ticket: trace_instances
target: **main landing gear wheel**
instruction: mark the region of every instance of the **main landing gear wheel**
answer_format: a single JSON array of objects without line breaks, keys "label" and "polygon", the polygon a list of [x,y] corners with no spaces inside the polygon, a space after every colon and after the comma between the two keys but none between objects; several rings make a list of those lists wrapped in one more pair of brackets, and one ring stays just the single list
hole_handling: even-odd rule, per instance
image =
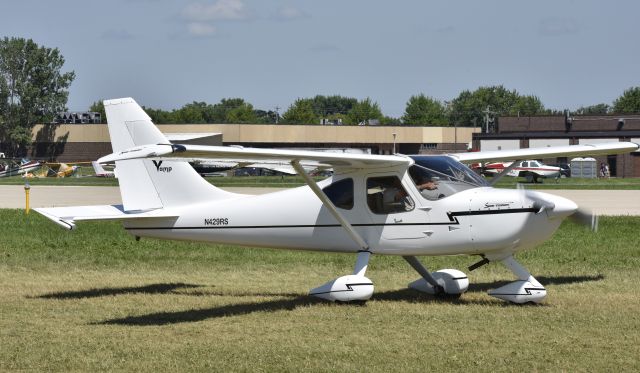
[{"label": "main landing gear wheel", "polygon": [[456,269],[445,269],[430,273],[420,262],[415,256],[404,256],[403,258],[423,277],[407,285],[412,289],[429,294],[439,296],[449,296],[460,297],[468,288],[469,282],[466,274]]},{"label": "main landing gear wheel", "polygon": [[359,251],[353,274],[339,277],[311,290],[309,294],[319,298],[331,301],[346,302],[351,302],[362,303],[370,299],[374,290],[374,286],[371,280],[364,276],[366,271],[371,253],[370,251]]}]

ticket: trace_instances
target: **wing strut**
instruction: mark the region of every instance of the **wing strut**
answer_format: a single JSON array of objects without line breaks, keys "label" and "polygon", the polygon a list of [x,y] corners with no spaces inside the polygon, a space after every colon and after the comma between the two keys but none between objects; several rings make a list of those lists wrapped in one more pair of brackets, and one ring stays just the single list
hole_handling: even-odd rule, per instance
[{"label": "wing strut", "polygon": [[490,185],[493,186],[503,177],[509,172],[513,169],[519,164],[520,160],[515,160],[506,168],[501,172],[492,178]]},{"label": "wing strut", "polygon": [[299,160],[292,160],[291,165],[304,180],[307,184],[323,203],[324,205],[339,222],[348,234],[357,244],[363,251],[369,251],[369,246],[348,221],[342,216],[333,203],[320,188],[317,184],[306,172],[300,164]]}]

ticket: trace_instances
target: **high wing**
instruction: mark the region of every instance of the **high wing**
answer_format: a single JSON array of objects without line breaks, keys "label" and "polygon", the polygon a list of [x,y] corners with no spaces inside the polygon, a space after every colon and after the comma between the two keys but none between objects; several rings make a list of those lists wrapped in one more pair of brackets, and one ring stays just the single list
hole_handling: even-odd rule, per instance
[{"label": "high wing", "polygon": [[403,166],[409,166],[413,161],[408,157],[400,155],[378,155],[318,152],[312,151],[271,149],[243,148],[220,146],[186,145],[159,144],[138,146],[108,155],[99,159],[98,162],[103,163],[126,160],[146,158],[172,159],[179,158],[195,159],[200,158],[223,159],[234,159],[238,161],[246,161],[252,163],[289,163],[295,161],[302,163],[314,163],[319,166],[330,167],[337,169],[344,169],[381,168]]},{"label": "high wing", "polygon": [[532,148],[509,150],[471,152],[450,154],[448,155],[463,163],[477,162],[498,161],[521,160],[533,158],[548,158],[568,156],[588,156],[614,154],[628,153],[638,150],[639,145],[631,142],[611,142],[596,144],[574,145],[554,147]]}]

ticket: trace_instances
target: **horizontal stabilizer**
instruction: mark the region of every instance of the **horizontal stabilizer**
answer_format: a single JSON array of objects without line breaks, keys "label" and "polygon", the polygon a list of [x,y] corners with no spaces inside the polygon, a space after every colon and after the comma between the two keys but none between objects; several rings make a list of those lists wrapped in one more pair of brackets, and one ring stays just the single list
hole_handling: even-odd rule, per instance
[{"label": "horizontal stabilizer", "polygon": [[41,208],[35,208],[34,210],[59,225],[66,229],[71,230],[75,228],[75,222],[85,220],[118,220],[129,219],[152,218],[159,218],[178,217],[174,214],[167,214],[165,210],[161,209],[138,212],[125,212],[122,205],[95,205],[91,206],[79,206],[63,207]]}]

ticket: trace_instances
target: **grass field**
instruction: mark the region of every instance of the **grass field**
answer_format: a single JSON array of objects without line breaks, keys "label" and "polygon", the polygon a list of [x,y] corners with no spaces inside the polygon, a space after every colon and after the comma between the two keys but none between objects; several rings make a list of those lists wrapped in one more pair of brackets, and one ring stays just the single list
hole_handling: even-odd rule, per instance
[{"label": "grass field", "polygon": [[[401,258],[373,256],[367,274],[377,286],[374,296],[365,306],[330,304],[305,296],[310,288],[352,271],[355,255],[252,249],[143,239],[138,243],[115,223],[82,223],[76,231],[65,232],[36,214],[25,216],[18,210],[0,210],[3,234],[0,244],[0,371],[34,370],[39,371],[302,371],[636,371],[640,370],[640,251],[637,238],[640,218],[602,218],[598,235],[566,222],[552,240],[538,249],[520,254],[518,258],[548,289],[548,299],[541,305],[514,306],[487,296],[486,290],[512,280],[511,273],[494,263],[470,273],[471,289],[458,300],[442,300],[405,289],[407,283],[418,277]],[[466,257],[422,258],[430,269],[449,267],[463,269],[477,259]]]}]

